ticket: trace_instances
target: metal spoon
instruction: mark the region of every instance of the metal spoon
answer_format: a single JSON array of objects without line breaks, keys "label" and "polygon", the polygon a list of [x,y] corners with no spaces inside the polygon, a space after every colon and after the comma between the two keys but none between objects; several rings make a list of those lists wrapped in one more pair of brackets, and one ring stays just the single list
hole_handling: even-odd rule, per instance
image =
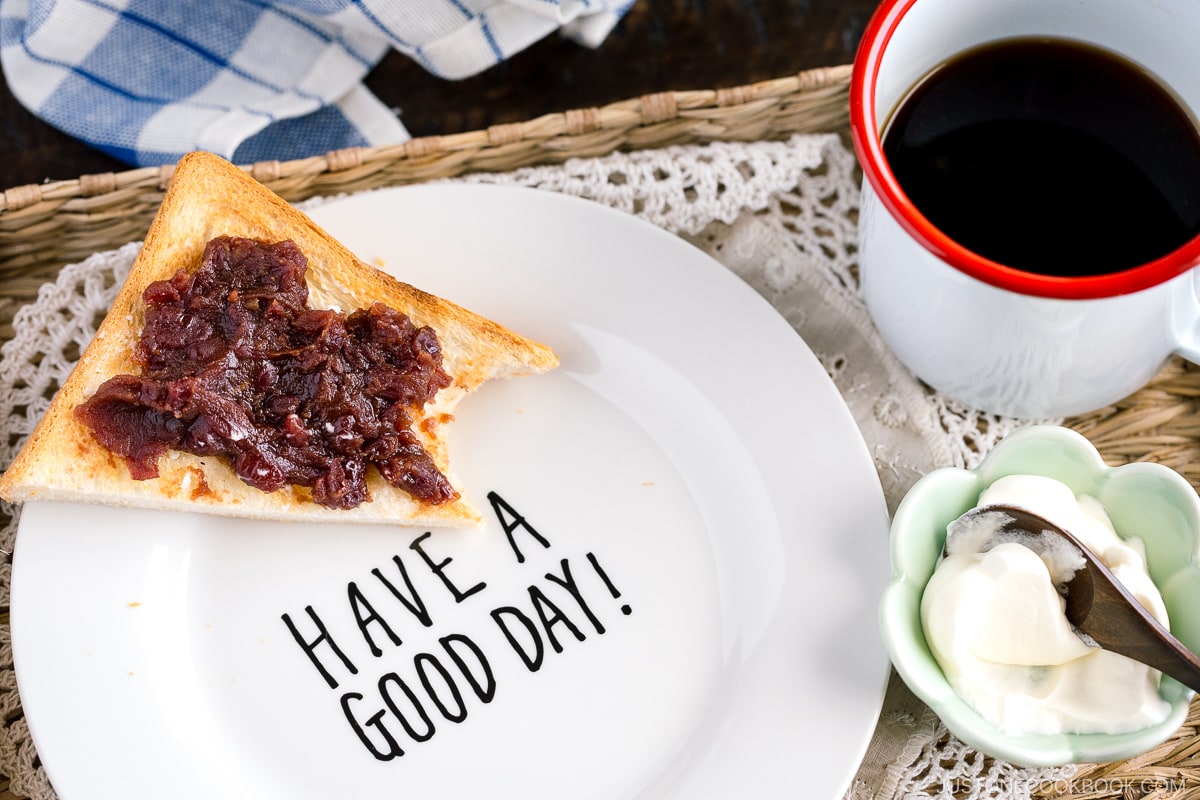
[{"label": "metal spoon", "polygon": [[995,532],[979,550],[985,551],[1004,541],[1017,541],[1041,554],[1052,545],[1053,537],[1070,543],[1082,556],[1083,564],[1063,586],[1066,618],[1084,638],[1107,650],[1125,656],[1156,669],[1196,691],[1200,691],[1200,658],[1179,641],[1126,590],[1105,564],[1073,535],[1037,514],[1014,506],[990,505],[967,512],[950,526],[947,542],[947,551],[953,539],[978,525],[991,525]]}]

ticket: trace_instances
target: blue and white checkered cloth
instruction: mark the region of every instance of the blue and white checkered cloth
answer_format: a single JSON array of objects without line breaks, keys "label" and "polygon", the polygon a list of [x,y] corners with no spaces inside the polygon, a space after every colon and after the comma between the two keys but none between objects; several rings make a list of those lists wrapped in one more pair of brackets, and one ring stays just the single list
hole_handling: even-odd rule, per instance
[{"label": "blue and white checkered cloth", "polygon": [[142,166],[173,162],[189,150],[207,150],[239,162],[299,158],[344,147],[398,143],[409,137],[400,120],[362,85],[362,78],[394,47],[434,74],[451,80],[473,75],[503,60],[556,30],[587,46],[598,46],[634,0],[0,0],[0,65],[15,97],[42,120],[125,162]]}]

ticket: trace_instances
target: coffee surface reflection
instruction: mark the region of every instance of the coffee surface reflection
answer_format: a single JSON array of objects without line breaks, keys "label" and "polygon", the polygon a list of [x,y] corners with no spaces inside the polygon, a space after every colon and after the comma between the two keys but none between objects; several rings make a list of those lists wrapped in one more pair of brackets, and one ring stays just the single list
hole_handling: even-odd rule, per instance
[{"label": "coffee surface reflection", "polygon": [[1029,272],[1067,277],[1125,271],[1167,254],[1200,233],[1200,134],[1192,117],[1152,75],[1123,58],[1098,48],[1061,39],[1011,39],[967,50],[933,70],[899,103],[883,131],[883,148],[896,179],[915,207],[938,229],[971,251],[1004,265]]}]

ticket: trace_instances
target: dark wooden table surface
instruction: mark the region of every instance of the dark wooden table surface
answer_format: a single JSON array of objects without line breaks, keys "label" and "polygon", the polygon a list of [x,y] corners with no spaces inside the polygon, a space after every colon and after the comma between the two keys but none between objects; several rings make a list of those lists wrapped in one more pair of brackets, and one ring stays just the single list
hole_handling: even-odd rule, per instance
[{"label": "dark wooden table surface", "polygon": [[[473,78],[453,83],[434,78],[403,56],[391,54],[368,77],[366,84],[385,104],[400,109],[402,121],[414,136],[445,134],[482,129],[492,124],[526,120],[547,113],[600,105],[659,91],[730,87],[791,74],[807,68],[849,63],[877,0],[639,0],[601,47],[593,51],[552,35],[500,65]],[[4,126],[0,147],[0,188],[130,168],[42,123],[17,103],[6,86],[0,87],[0,120]]]}]

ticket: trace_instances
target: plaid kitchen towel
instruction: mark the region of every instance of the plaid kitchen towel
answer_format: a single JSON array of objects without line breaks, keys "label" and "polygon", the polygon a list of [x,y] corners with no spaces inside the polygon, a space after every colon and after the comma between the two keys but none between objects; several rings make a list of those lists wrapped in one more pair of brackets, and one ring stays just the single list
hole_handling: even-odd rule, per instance
[{"label": "plaid kitchen towel", "polygon": [[589,47],[600,43],[634,0],[0,0],[0,65],[16,99],[46,122],[129,164],[143,165],[171,163],[190,150],[204,149],[241,163],[267,159],[289,160],[344,147],[397,143],[409,137],[396,115],[361,85],[362,79],[391,47],[409,56],[433,74],[450,79],[466,77],[490,67],[556,30]]}]

